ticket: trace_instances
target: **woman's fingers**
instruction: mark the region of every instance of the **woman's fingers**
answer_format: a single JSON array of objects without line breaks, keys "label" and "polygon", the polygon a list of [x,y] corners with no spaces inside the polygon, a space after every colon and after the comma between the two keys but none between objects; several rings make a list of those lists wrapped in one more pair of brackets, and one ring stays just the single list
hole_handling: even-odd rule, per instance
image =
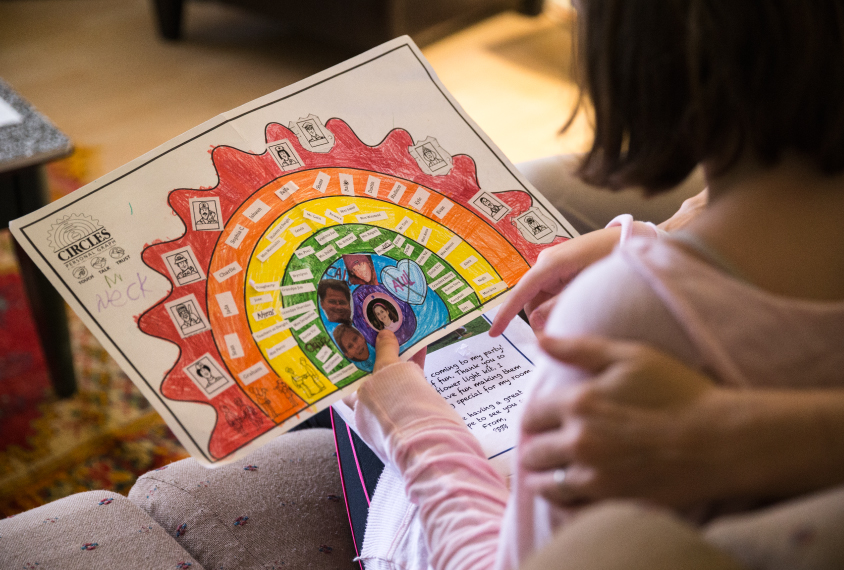
[{"label": "woman's fingers", "polygon": [[572,506],[591,499],[588,492],[589,473],[575,464],[540,472],[526,472],[524,478],[524,486],[540,495],[550,502],[559,506]]},{"label": "woman's fingers", "polygon": [[537,334],[543,331],[546,323],[550,314],[557,302],[559,295],[552,295],[545,293],[540,293],[532,300],[525,305],[525,310],[531,327]]},{"label": "woman's fingers", "polygon": [[377,373],[384,368],[390,365],[400,361],[399,354],[399,343],[394,333],[386,329],[380,331],[376,339],[376,355],[373,372]]},{"label": "woman's fingers", "polygon": [[555,359],[594,374],[600,373],[612,366],[637,357],[642,349],[636,344],[623,341],[611,340],[602,337],[590,336],[555,338],[539,333],[538,338],[540,346],[548,355]]},{"label": "woman's fingers", "polygon": [[566,413],[561,391],[557,391],[546,398],[538,398],[530,401],[522,416],[521,425],[521,430],[527,434],[544,432],[550,430],[555,430],[561,428],[563,424],[563,418]]},{"label": "woman's fingers", "polygon": [[533,472],[542,471],[565,467],[574,460],[571,450],[570,439],[564,430],[558,429],[544,432],[530,437],[524,438],[521,443],[520,461],[523,468]]},{"label": "woman's fingers", "polygon": [[553,282],[554,276],[553,268],[537,265],[525,274],[510,293],[498,312],[489,332],[490,336],[494,337],[502,334],[507,326],[518,313],[538,294],[542,291],[547,281]]}]

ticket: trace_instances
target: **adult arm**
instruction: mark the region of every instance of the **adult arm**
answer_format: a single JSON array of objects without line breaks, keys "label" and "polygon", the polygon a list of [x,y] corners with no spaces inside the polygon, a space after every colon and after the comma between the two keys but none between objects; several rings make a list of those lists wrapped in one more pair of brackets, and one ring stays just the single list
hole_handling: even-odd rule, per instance
[{"label": "adult arm", "polygon": [[[528,475],[525,484],[540,491],[548,500],[560,505],[611,498],[630,497],[646,499],[671,507],[685,507],[713,500],[754,497],[786,498],[844,483],[844,389],[795,390],[749,390],[721,387],[673,358],[640,344],[589,337],[561,339],[541,338],[542,347],[553,357],[593,376],[592,380],[561,390],[545,399],[532,401],[523,418],[524,438],[521,462]],[[564,487],[553,484],[554,469],[567,468]]]},{"label": "adult arm", "polygon": [[[606,228],[587,233],[542,251],[538,257],[537,262],[516,285],[502,305],[490,330],[490,336],[499,336],[523,307],[534,331],[541,331],[561,291],[585,268],[610,254],[619,242],[622,234],[622,226],[612,224]],[[673,216],[655,227],[663,231],[673,231],[684,227],[706,207],[709,192],[705,189],[697,195],[684,201],[680,208]],[[633,235],[655,235],[654,231],[640,222],[636,222],[628,231]]]}]

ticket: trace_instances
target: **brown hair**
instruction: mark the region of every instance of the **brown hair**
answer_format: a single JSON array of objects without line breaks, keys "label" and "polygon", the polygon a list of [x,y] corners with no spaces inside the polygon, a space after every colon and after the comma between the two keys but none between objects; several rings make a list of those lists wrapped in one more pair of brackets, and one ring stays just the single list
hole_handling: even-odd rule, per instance
[{"label": "brown hair", "polygon": [[730,168],[742,153],[751,153],[764,164],[774,165],[788,149],[812,158],[823,173],[834,174],[844,170],[844,3],[831,0],[583,0],[580,11],[579,50],[584,72],[582,82],[594,105],[595,135],[592,148],[584,158],[578,173],[586,182],[616,188],[641,185],[652,195],[680,183],[701,161],[711,161],[718,174]]}]

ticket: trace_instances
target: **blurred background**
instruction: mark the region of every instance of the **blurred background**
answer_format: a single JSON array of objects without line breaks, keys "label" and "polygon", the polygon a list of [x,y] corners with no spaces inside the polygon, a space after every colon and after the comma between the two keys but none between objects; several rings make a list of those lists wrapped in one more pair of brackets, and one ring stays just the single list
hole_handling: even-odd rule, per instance
[{"label": "blurred background", "polygon": [[[559,134],[578,98],[571,62],[574,15],[567,0],[429,0],[423,3],[406,0],[309,0],[298,6],[282,0],[229,0],[225,3],[193,0],[0,0],[0,80],[70,138],[73,154],[45,165],[46,186],[52,199],[64,195],[216,115],[309,76],[395,36],[410,33],[454,97],[513,162],[585,150],[591,133],[587,119],[580,115],[566,133]],[[53,390],[8,230],[0,230],[0,516],[7,516],[82,490],[103,489],[126,493],[138,475],[187,455],[155,412],[73,314],[68,321],[77,388],[69,397],[59,398]]]}]

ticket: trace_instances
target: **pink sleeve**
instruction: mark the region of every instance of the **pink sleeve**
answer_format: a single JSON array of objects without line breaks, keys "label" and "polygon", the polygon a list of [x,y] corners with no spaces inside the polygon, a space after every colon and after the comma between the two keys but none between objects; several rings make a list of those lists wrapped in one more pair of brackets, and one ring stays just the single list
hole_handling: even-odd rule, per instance
[{"label": "pink sleeve", "polygon": [[668,233],[649,222],[635,221],[631,214],[622,214],[617,216],[607,224],[606,228],[620,226],[621,232],[619,244],[623,245],[630,239],[634,237],[641,238],[656,239]]},{"label": "pink sleeve", "polygon": [[380,457],[395,466],[401,474],[410,500],[417,504],[429,551],[429,562],[434,569],[493,568],[504,510],[509,495],[505,481],[489,464],[478,441],[451,407],[427,382],[420,368],[412,363],[399,363],[384,369],[365,382],[358,392],[359,399],[355,409],[355,421],[360,435]]}]

